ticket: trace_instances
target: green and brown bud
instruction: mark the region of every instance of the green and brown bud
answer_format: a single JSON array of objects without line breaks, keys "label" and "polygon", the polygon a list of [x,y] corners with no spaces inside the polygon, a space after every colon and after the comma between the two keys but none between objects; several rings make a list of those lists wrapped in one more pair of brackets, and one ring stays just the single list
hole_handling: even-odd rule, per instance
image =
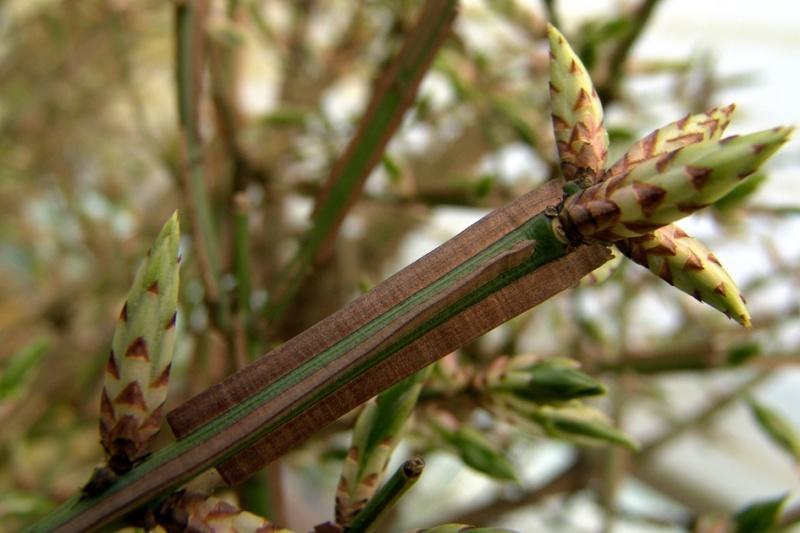
[{"label": "green and brown bud", "polygon": [[163,405],[167,394],[170,366],[174,347],[179,278],[179,225],[177,211],[165,224],[140,268],[121,311],[113,338],[111,351],[104,373],[104,384],[101,399],[101,419],[100,426],[101,440],[107,455],[109,467],[117,473],[124,473],[148,454],[153,440],[160,429]]},{"label": "green and brown bud", "polygon": [[428,423],[434,438],[440,441],[445,448],[450,450],[458,455],[463,463],[475,470],[496,479],[516,481],[516,474],[513,465],[502,450],[478,431],[468,426],[463,425],[455,416],[448,412],[436,409],[430,409],[426,413]]},{"label": "green and brown bud", "polygon": [[604,124],[602,105],[586,69],[563,35],[553,25],[548,25],[548,37],[550,44],[550,98],[554,131],[563,175],[567,181],[579,180],[593,184],[601,175],[606,159],[608,147],[608,137]]},{"label": "green and brown bud", "polygon": [[645,267],[668,283],[699,300],[710,305],[745,327],[750,326],[750,317],[743,298],[735,283],[712,252],[700,242],[688,235],[676,225],[671,224],[641,237],[624,240],[617,243],[620,250],[633,261]]},{"label": "green and brown bud", "polygon": [[270,523],[267,519],[242,510],[227,501],[195,492],[181,491],[171,496],[160,505],[155,512],[155,521],[167,531],[229,531],[243,533],[292,533],[290,530],[278,527]]},{"label": "green and brown bud", "polygon": [[568,359],[556,358],[525,364],[514,364],[514,360],[522,358],[507,358],[501,357],[496,360],[485,373],[485,387],[491,392],[506,393],[534,403],[560,403],[580,398],[605,394],[605,388],[590,376],[580,371],[576,362]]},{"label": "green and brown bud", "polygon": [[577,402],[561,406],[539,405],[508,394],[496,393],[490,399],[489,408],[498,416],[506,420],[514,426],[532,433],[543,433],[550,437],[585,445],[617,444],[632,449],[637,449],[638,445],[632,438],[615,428],[603,412],[591,406]]},{"label": "green and brown bud", "polygon": [[357,419],[353,432],[351,445],[346,456],[336,494],[335,514],[337,523],[344,526],[349,525],[358,513],[364,508],[383,480],[389,459],[401,436],[403,429],[415,406],[422,386],[430,371],[429,367],[399,382],[379,395],[376,399],[367,403]]},{"label": "green and brown bud", "polygon": [[689,115],[679,120],[655,130],[635,143],[606,171],[604,179],[608,177],[623,174],[630,171],[644,161],[687,146],[708,140],[719,139],[730,122],[730,118],[735,108],[734,103],[724,107],[717,107],[703,113]]},{"label": "green and brown bud", "polygon": [[633,450],[639,449],[638,443],[621,431],[613,427],[605,414],[600,411],[585,405],[566,408],[557,408],[543,407],[538,410],[537,414],[540,424],[547,435],[556,438],[560,438],[584,444],[593,445],[604,442],[620,445]]},{"label": "green and brown bud", "polygon": [[744,178],[750,175],[788,139],[793,128],[778,127],[748,135],[730,137],[720,141],[709,140],[687,146],[642,162],[628,172],[610,177],[604,181],[574,194],[566,199],[556,222],[556,231],[571,242],[586,239],[612,242],[649,233],[714,202],[733,188]]}]

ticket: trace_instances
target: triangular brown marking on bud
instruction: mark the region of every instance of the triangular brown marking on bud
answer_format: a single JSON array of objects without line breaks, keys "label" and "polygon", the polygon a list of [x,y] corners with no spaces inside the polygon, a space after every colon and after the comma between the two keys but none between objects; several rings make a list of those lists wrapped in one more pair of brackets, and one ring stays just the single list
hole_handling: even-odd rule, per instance
[{"label": "triangular brown marking on bud", "polygon": [[743,294],[739,293],[739,298],[741,299],[742,303],[746,304],[747,302]]},{"label": "triangular brown marking on bud", "polygon": [[170,319],[165,326],[164,330],[169,330],[174,328],[176,324],[177,311],[174,311]]},{"label": "triangular brown marking on bud", "polygon": [[677,126],[679,130],[683,130],[686,126],[689,121],[690,117],[690,114],[687,114],[687,115],[676,122],[676,126]]},{"label": "triangular brown marking on bud", "polygon": [[115,405],[116,404],[128,405],[133,407],[137,407],[143,410],[146,410],[146,404],[138,381],[132,381],[120,392],[114,400]]},{"label": "triangular brown marking on bud", "polygon": [[146,253],[146,257],[150,257],[151,255],[151,251],[152,251],[149,247]]},{"label": "triangular brown marking on bud", "polygon": [[557,57],[553,51],[554,50],[550,50],[549,53],[549,57],[550,55],[551,60],[557,60]]},{"label": "triangular brown marking on bud", "polygon": [[159,285],[158,280],[156,280],[147,288],[147,292],[154,294],[159,294]]},{"label": "triangular brown marking on bud", "polygon": [[651,216],[658,208],[666,196],[667,191],[660,187],[640,182],[634,182],[632,186],[633,191],[645,217]]},{"label": "triangular brown marking on bud", "polygon": [[684,169],[694,189],[700,191],[706,183],[713,170],[712,168],[706,167],[698,167],[687,165]]},{"label": "triangular brown marking on bud", "polygon": [[337,493],[345,493],[349,492],[349,484],[347,480],[344,476],[340,476],[339,482],[336,489]]},{"label": "triangular brown marking on bud", "polygon": [[726,293],[724,282],[720,282],[714,289],[714,292],[724,297]]},{"label": "triangular brown marking on bud", "polygon": [[658,272],[658,276],[664,280],[671,285],[674,285],[673,280],[672,273],[670,269],[667,261],[662,259],[661,265]]},{"label": "triangular brown marking on bud", "polygon": [[139,336],[130,344],[125,353],[125,357],[142,359],[145,361],[149,361],[149,356],[145,339],[141,336]]},{"label": "triangular brown marking on bud", "polygon": [[665,227],[671,230],[673,239],[674,238],[683,238],[688,237],[688,234],[679,227],[675,225],[670,225]]},{"label": "triangular brown marking on bud", "polygon": [[699,290],[698,289],[694,289],[692,293],[692,295],[696,300],[701,302],[703,301],[702,296]]},{"label": "triangular brown marking on bud", "polygon": [[660,131],[659,130],[655,130],[649,134],[639,141],[642,153],[642,158],[645,159],[653,156],[655,152],[655,149]]},{"label": "triangular brown marking on bud", "polygon": [[576,142],[588,138],[588,133],[585,124],[579,121],[575,125],[572,129],[569,140],[570,145]]},{"label": "triangular brown marking on bud", "polygon": [[575,60],[573,58],[571,61],[569,72],[574,74],[575,73],[578,71],[578,66]]},{"label": "triangular brown marking on bud", "polygon": [[702,126],[709,131],[709,135],[713,135],[720,126],[720,119],[710,118],[709,119],[699,122],[698,125]]},{"label": "triangular brown marking on bud", "polygon": [[127,300],[123,305],[123,306],[120,312],[118,320],[123,322],[127,322],[128,318],[127,307]]},{"label": "triangular brown marking on bud", "polygon": [[754,154],[758,154],[762,151],[767,147],[767,145],[763,143],[757,143],[752,145],[752,150]]},{"label": "triangular brown marking on bud", "polygon": [[707,259],[711,262],[721,267],[721,263],[712,251],[707,254]]},{"label": "triangular brown marking on bud", "polygon": [[160,430],[163,413],[163,403],[157,407],[139,427],[143,430],[156,431]]},{"label": "triangular brown marking on bud", "polygon": [[129,458],[134,459],[141,440],[139,432],[139,428],[138,419],[132,415],[126,414],[121,417],[114,426],[108,435],[107,439],[114,451],[120,451]]},{"label": "triangular brown marking on bud", "polygon": [[579,93],[573,106],[573,112],[578,110],[589,103],[589,95],[584,89],[580,89]]},{"label": "triangular brown marking on bud", "polygon": [[736,135],[732,135],[725,138],[720,141],[719,142],[720,145],[724,145],[739,137],[739,136],[737,133]]},{"label": "triangular brown marking on bud", "polygon": [[616,221],[620,215],[620,209],[617,204],[610,201],[602,200],[596,200],[591,202],[586,206],[587,208],[588,221],[596,228],[610,225]]},{"label": "triangular brown marking on bud", "polygon": [[680,212],[688,214],[694,213],[696,211],[707,207],[711,204],[700,204],[682,203],[678,203],[676,207]]},{"label": "triangular brown marking on bud", "polygon": [[699,142],[703,141],[704,135],[698,132],[699,133],[690,133],[673,137],[667,140],[667,142],[674,143],[680,143],[682,147]]},{"label": "triangular brown marking on bud", "polygon": [[348,451],[347,455],[347,459],[350,460],[357,462],[359,458],[359,451],[357,447],[355,446],[351,446]]},{"label": "triangular brown marking on bud", "polygon": [[176,263],[179,264],[182,262],[182,256],[183,255],[179,254],[176,259]]},{"label": "triangular brown marking on bud", "polygon": [[752,175],[755,171],[755,169],[751,169],[743,172],[737,175],[737,179],[742,180]]},{"label": "triangular brown marking on bud", "polygon": [[549,83],[549,86],[551,93],[560,93],[561,91],[551,80]]},{"label": "triangular brown marking on bud", "polygon": [[634,221],[632,222],[624,222],[623,225],[628,230],[641,234],[650,233],[662,227],[662,224],[643,221]]},{"label": "triangular brown marking on bud", "polygon": [[650,255],[665,256],[672,256],[676,255],[677,248],[675,243],[670,239],[665,237],[660,240],[658,244],[650,248],[646,248],[646,253]]},{"label": "triangular brown marking on bud", "polygon": [[695,253],[690,251],[686,261],[683,266],[684,269],[688,271],[702,271],[704,268],[702,261]]},{"label": "triangular brown marking on bud", "polygon": [[115,421],[115,415],[113,407],[107,391],[104,386],[101,393],[101,402],[100,409],[101,419],[111,422]]},{"label": "triangular brown marking on bud", "polygon": [[647,257],[643,250],[643,246],[638,242],[640,238],[634,238],[630,239],[626,239],[622,240],[616,244],[618,249],[626,256],[638,264],[648,267],[647,261]]},{"label": "triangular brown marking on bud", "polygon": [[223,500],[219,500],[214,506],[207,515],[207,520],[210,521],[217,518],[223,518],[240,514],[242,511],[233,505]]},{"label": "triangular brown marking on bud", "polygon": [[113,349],[110,352],[105,371],[117,380],[120,378],[119,369],[117,363],[115,359],[115,355]]},{"label": "triangular brown marking on bud", "polygon": [[372,488],[376,486],[379,480],[379,477],[377,473],[371,473],[362,479],[361,484],[367,487]]},{"label": "triangular brown marking on bud", "polygon": [[169,382],[169,377],[171,368],[171,364],[172,363],[168,364],[157,378],[151,382],[150,387],[153,388],[157,388],[165,386],[168,386]]},{"label": "triangular brown marking on bud", "polygon": [[669,164],[677,155],[682,148],[678,148],[678,149],[668,152],[659,157],[656,162],[655,168],[658,173],[662,173],[666,169]]},{"label": "triangular brown marking on bud", "polygon": [[627,183],[629,172],[625,171],[614,175],[606,179],[604,185],[607,197],[609,196],[618,189],[628,184]]}]

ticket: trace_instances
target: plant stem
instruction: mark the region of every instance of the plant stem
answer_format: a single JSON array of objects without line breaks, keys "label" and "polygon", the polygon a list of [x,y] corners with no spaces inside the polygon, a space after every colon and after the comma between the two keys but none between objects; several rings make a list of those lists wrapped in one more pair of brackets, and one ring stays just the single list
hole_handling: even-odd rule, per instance
[{"label": "plant stem", "polygon": [[366,533],[374,530],[378,522],[396,503],[403,494],[414,485],[421,475],[425,465],[424,461],[418,456],[405,462],[387,481],[375,494],[369,501],[366,506],[355,518],[347,530],[350,533]]},{"label": "plant stem", "polygon": [[175,54],[178,112],[180,135],[180,173],[182,182],[189,192],[187,203],[190,211],[195,247],[207,297],[216,323],[223,331],[227,330],[228,315],[226,294],[221,284],[221,258],[210,203],[205,185],[203,148],[198,129],[199,104],[202,90],[202,77],[204,69],[204,31],[207,8],[207,0],[195,0],[175,4]]},{"label": "plant stem", "polygon": [[400,52],[375,85],[376,89],[357,131],[341,158],[335,163],[316,202],[312,226],[293,259],[289,262],[272,294],[266,310],[267,317],[275,324],[279,323],[315,263],[320,262],[330,251],[344,217],[360,196],[367,177],[379,161],[387,144],[399,126],[406,111],[412,104],[423,76],[449,33],[456,13],[457,2],[453,0],[432,0],[424,4],[416,26],[408,35]]},{"label": "plant stem", "polygon": [[642,0],[638,7],[628,16],[629,26],[627,31],[619,40],[610,55],[607,66],[605,77],[600,83],[596,83],[596,90],[605,106],[618,96],[620,84],[623,78],[623,70],[633,46],[642,33],[654,10],[660,0]]}]

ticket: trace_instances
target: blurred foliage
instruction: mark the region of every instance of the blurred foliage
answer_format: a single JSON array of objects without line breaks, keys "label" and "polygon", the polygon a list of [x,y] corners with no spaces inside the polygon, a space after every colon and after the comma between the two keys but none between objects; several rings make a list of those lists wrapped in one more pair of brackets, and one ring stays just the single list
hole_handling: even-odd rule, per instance
[{"label": "blurred foliage", "polygon": [[[264,305],[308,225],[308,213],[328,171],[346,144],[387,59],[396,52],[421,2],[408,0],[348,1],[211,1],[206,30],[209,68],[203,72],[199,111],[205,181],[222,261],[221,290],[233,297],[231,324],[220,324],[198,261],[198,233],[186,215],[177,348],[168,409],[334,311],[409,259],[403,254],[427,227],[455,206],[474,217],[558,176],[548,100],[547,13],[557,13],[559,3],[464,2],[453,34],[438,55],[413,107],[347,218],[331,255],[317,264],[277,329],[263,319]],[[0,5],[0,428],[0,528],[15,529],[78,491],[102,456],[97,429],[99,394],[115,321],[141,256],[173,209],[186,209],[189,193],[178,175],[182,148],[175,103],[172,6],[164,2],[9,0]],[[683,492],[673,479],[655,479],[646,468],[649,455],[569,445],[575,462],[564,471],[562,485],[522,476],[522,462],[547,444],[545,438],[516,428],[485,400],[475,382],[499,356],[572,359],[610,392],[607,401],[581,403],[603,422],[590,428],[602,439],[625,440],[607,421],[643,440],[644,450],[693,427],[682,398],[669,395],[676,372],[698,387],[716,390],[755,372],[775,373],[797,361],[798,301],[774,297],[777,289],[796,295],[800,265],[757,226],[783,227],[797,213],[756,204],[757,190],[768,178],[768,168],[716,203],[711,240],[747,242],[747,254],[765,267],[740,285],[753,306],[753,328],[742,330],[636,267],[622,268],[603,284],[579,287],[514,320],[436,364],[420,394],[420,405],[406,430],[412,451],[451,450],[467,465],[496,479],[518,479],[513,499],[500,484],[470,512],[441,508],[437,521],[501,526],[504,514],[558,492],[564,500],[554,520],[569,531],[569,502],[581,494],[605,509],[607,524],[626,517],[614,494],[622,479],[643,480],[683,509],[670,523],[687,529],[706,520],[705,500]],[[747,81],[746,77],[720,78],[709,56],[670,61],[627,55],[646,22],[645,1],[589,21],[567,34],[589,67],[608,111],[612,156],[652,127],[653,113],[627,90],[629,80],[668,76],[672,89],[656,96],[687,113],[717,105],[716,92]],[[334,484],[343,444],[356,419],[355,412],[336,422],[283,461],[285,471],[328,488]],[[299,530],[318,518],[313,497],[289,493],[298,485],[285,483],[283,520]],[[762,509],[754,507],[726,520],[745,532],[756,521],[774,524],[784,498]],[[589,430],[538,406],[539,425],[555,437]],[[657,434],[639,431],[631,411],[642,410],[656,422]],[[420,527],[422,518],[400,506],[394,517],[402,527]],[[656,525],[666,520],[656,515],[636,518]],[[237,268],[244,261],[250,276],[246,285]],[[718,401],[709,393],[701,409]],[[711,430],[708,446],[720,445]]]}]

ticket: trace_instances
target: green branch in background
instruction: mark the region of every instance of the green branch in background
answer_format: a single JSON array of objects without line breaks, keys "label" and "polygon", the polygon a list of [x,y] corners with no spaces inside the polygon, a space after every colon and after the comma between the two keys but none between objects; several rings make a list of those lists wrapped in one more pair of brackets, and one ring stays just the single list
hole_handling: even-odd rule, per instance
[{"label": "green branch in background", "polygon": [[375,85],[376,89],[356,133],[341,158],[335,163],[316,203],[311,227],[301,243],[298,252],[285,268],[277,285],[272,292],[266,308],[267,317],[274,323],[279,323],[314,264],[323,259],[331,250],[340,226],[346,214],[360,196],[367,177],[382,158],[385,147],[400,125],[404,114],[413,103],[420,83],[450,31],[458,4],[457,0],[433,0],[423,3],[415,28],[409,33],[398,55],[392,62],[385,74],[380,74]]},{"label": "green branch in background", "polygon": [[205,20],[208,8],[206,0],[187,1],[175,4],[175,59],[180,151],[180,173],[184,187],[188,188],[189,196],[187,203],[192,220],[193,245],[196,252],[208,301],[212,304],[212,315],[219,327],[226,329],[228,321],[227,296],[222,283],[222,262],[217,235],[205,181],[203,144],[199,133],[199,105],[201,96],[205,54]]}]

